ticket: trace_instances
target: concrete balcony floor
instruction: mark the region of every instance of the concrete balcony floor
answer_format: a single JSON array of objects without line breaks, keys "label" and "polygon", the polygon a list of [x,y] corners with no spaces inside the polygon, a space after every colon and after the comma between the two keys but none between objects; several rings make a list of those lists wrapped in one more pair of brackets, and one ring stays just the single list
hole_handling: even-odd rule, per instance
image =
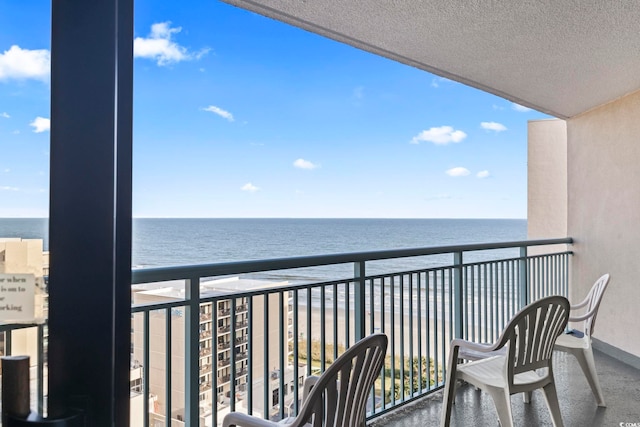
[{"label": "concrete balcony floor", "polygon": [[[600,352],[595,351],[594,355],[601,385],[605,396],[607,408],[598,408],[587,382],[575,358],[569,354],[555,352],[554,357],[554,371],[560,405],[565,426],[596,427],[634,425],[640,426],[640,371]],[[495,427],[499,425],[493,401],[488,394],[475,390],[472,386],[466,385],[458,390],[451,420],[451,426],[484,426]],[[442,393],[438,392],[376,419],[372,425],[390,427],[423,427],[439,425],[442,405]],[[524,404],[521,395],[514,395],[511,399],[514,426],[552,426],[551,419],[541,391],[537,391],[533,393],[531,404]]]}]

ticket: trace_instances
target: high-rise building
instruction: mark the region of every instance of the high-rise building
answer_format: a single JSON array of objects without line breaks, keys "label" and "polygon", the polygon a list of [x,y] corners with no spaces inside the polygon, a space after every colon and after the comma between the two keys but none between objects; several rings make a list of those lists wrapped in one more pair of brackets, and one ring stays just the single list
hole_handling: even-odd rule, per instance
[{"label": "high-rise building", "polygon": [[[254,396],[265,396],[265,371],[270,372],[266,382],[270,405],[267,409],[270,415],[279,405],[279,375],[280,357],[284,358],[286,366],[284,376],[287,396],[293,397],[290,391],[295,381],[304,381],[304,369],[299,369],[302,378],[295,379],[290,364],[290,342],[293,338],[292,313],[292,296],[286,291],[282,313],[279,309],[280,294],[276,292],[266,296],[254,297],[251,312],[253,325],[250,344],[249,339],[249,299],[245,297],[230,299],[218,299],[200,305],[199,344],[199,397],[201,404],[201,422],[205,425],[210,425],[212,408],[217,408],[219,422],[229,409],[230,399],[236,399],[236,410],[246,411],[247,378],[249,372],[249,343],[253,350],[251,365],[252,373],[252,391]],[[152,396],[150,407],[150,420],[164,421],[167,391],[166,358],[168,336],[166,310],[157,310],[149,313],[149,366],[141,369],[149,369],[149,389]],[[184,418],[185,365],[185,321],[183,307],[171,308],[171,417],[178,422]],[[200,286],[201,298],[213,297],[238,292],[284,286],[288,282],[271,282],[233,277],[203,282]],[[145,304],[180,300],[185,298],[184,282],[179,281],[136,285],[132,289],[133,304]],[[144,320],[142,315],[134,315],[132,319],[132,362],[139,367],[144,357]],[[264,409],[263,399],[256,397],[252,413],[261,415]],[[231,396],[232,365],[232,352],[235,360],[235,396]],[[284,348],[280,349],[279,333],[285,334]],[[274,308],[265,310],[265,305]],[[271,338],[265,340],[265,333]]]}]

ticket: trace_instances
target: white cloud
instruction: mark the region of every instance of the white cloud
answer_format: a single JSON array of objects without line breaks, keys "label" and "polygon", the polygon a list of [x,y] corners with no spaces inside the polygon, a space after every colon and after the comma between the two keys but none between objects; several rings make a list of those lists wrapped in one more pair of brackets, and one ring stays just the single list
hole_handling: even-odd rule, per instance
[{"label": "white cloud", "polygon": [[45,49],[33,50],[23,49],[16,45],[12,45],[10,49],[0,54],[0,81],[12,79],[22,80],[27,79],[34,79],[46,81],[49,77],[50,71],[50,52]]},{"label": "white cloud", "polygon": [[309,161],[301,158],[294,161],[293,164],[296,168],[311,170],[319,167],[320,166]]},{"label": "white cloud", "polygon": [[1,114],[0,112],[0,117],[2,117],[8,119],[11,117],[8,113],[4,112],[2,112]]},{"label": "white cloud", "polygon": [[460,130],[455,130],[449,126],[442,126],[440,127],[433,127],[428,130],[424,130],[412,139],[410,143],[417,144],[423,141],[427,141],[439,145],[445,145],[452,142],[456,143],[461,141],[466,138],[467,134]]},{"label": "white cloud", "polygon": [[211,106],[201,109],[204,111],[211,112],[231,122],[235,121],[234,120],[233,114],[227,111],[216,106],[211,105]]},{"label": "white cloud", "polygon": [[0,186],[0,191],[19,191],[19,188],[15,187],[5,186]]},{"label": "white cloud", "polygon": [[488,170],[484,170],[477,173],[476,176],[481,179],[486,178],[490,176],[490,172]]},{"label": "white cloud", "polygon": [[497,104],[493,104],[492,107],[495,110],[504,110],[504,107],[496,105]]},{"label": "white cloud", "polygon": [[532,109],[521,105],[516,103],[512,103],[512,109],[519,112],[527,112],[532,111]]},{"label": "white cloud", "polygon": [[20,134],[20,131],[18,130],[15,130],[11,133],[18,135],[16,134]]},{"label": "white cloud", "polygon": [[354,98],[359,100],[364,98],[364,88],[363,86],[359,86],[353,89],[353,96]]},{"label": "white cloud", "polygon": [[50,130],[50,119],[37,116],[30,124],[28,124],[34,128],[33,132],[37,133],[41,133]]},{"label": "white cloud", "polygon": [[458,177],[467,176],[471,173],[470,172],[469,170],[463,167],[455,167],[446,171],[446,174],[453,177]]},{"label": "white cloud", "polygon": [[209,49],[203,49],[197,52],[191,52],[186,48],[171,40],[173,35],[181,32],[182,28],[180,27],[171,28],[171,22],[166,22],[156,23],[151,26],[151,32],[147,38],[137,37],[134,40],[134,57],[138,57],[155,60],[158,66],[165,66],[170,64],[188,60],[198,59],[207,53]]},{"label": "white cloud", "polygon": [[7,168],[5,170],[4,168],[4,173],[8,173],[12,170],[8,168]]},{"label": "white cloud", "polygon": [[242,192],[243,191],[251,192],[255,192],[259,190],[259,187],[255,186],[251,183],[250,182],[241,187]]},{"label": "white cloud", "polygon": [[506,126],[500,123],[494,122],[481,122],[481,127],[486,130],[489,130],[497,132],[501,132],[507,130]]},{"label": "white cloud", "polygon": [[453,83],[453,81],[449,79],[441,77],[437,77],[432,80],[431,85],[432,87],[437,88],[440,86],[440,83]]}]

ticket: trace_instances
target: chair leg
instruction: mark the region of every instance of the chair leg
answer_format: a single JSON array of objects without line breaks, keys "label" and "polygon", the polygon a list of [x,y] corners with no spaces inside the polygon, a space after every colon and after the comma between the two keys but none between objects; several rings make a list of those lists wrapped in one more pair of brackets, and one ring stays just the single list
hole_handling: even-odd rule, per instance
[{"label": "chair leg", "polygon": [[512,416],[510,396],[507,390],[501,389],[492,388],[486,390],[491,396],[494,401],[499,420],[501,427],[513,427],[513,420]]},{"label": "chair leg", "polygon": [[454,381],[452,396],[451,401],[452,406],[453,405],[455,405],[456,401],[456,395],[458,390],[462,384],[462,382],[463,381],[459,380]]},{"label": "chair leg", "polygon": [[441,415],[441,427],[448,427],[450,423],[450,419],[452,411],[452,406],[455,401],[456,381],[455,377],[449,377],[445,384],[445,388],[443,394],[443,401]]},{"label": "chair leg", "polygon": [[602,391],[595,366],[592,349],[588,348],[575,352],[574,354],[578,361],[593,393],[599,407],[606,407]]},{"label": "chair leg", "polygon": [[527,391],[529,392],[523,392],[523,402],[527,404],[529,404],[531,403],[532,391]]},{"label": "chair leg", "polygon": [[555,385],[552,381],[543,388],[543,389],[546,402],[549,409],[552,420],[554,427],[563,427],[563,423]]}]

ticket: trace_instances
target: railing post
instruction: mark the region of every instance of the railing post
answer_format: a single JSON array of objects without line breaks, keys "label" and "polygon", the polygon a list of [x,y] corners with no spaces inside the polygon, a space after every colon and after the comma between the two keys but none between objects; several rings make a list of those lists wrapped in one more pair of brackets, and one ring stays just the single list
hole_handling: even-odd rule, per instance
[{"label": "railing post", "polygon": [[185,425],[189,426],[193,425],[196,426],[199,422],[199,334],[200,312],[200,277],[193,277],[186,280],[185,287],[185,296],[188,302],[185,308],[185,375]]},{"label": "railing post", "polygon": [[463,338],[464,328],[464,307],[465,299],[463,293],[463,276],[462,272],[463,264],[463,252],[454,252],[454,284],[453,282],[454,290],[455,330],[455,338]]},{"label": "railing post", "polygon": [[[231,311],[230,316],[231,327],[230,332],[230,367],[229,369],[231,378],[230,381],[230,390],[231,394],[230,409],[232,412],[236,410],[235,402],[237,373],[236,366],[236,347],[235,343],[238,325],[237,316],[238,316],[237,309],[237,303],[236,298],[231,298],[230,303],[230,307]],[[212,352],[212,360],[217,360],[217,357],[214,357]],[[216,355],[217,353],[217,341],[216,343]],[[216,312],[217,310],[217,301],[216,303]],[[216,376],[217,374],[217,368],[216,370]],[[217,395],[217,390],[215,392]]]},{"label": "railing post", "polygon": [[[355,338],[356,342],[366,336],[365,325],[365,281],[366,273],[364,261],[354,262],[355,303]],[[347,317],[348,313],[346,313]]]},{"label": "railing post", "polygon": [[527,250],[527,246],[520,247],[519,272],[519,285],[520,283],[519,292],[519,298],[520,308],[526,306],[529,302],[529,278],[528,269]]},{"label": "railing post", "polygon": [[37,403],[38,413],[41,414],[43,413],[44,405],[44,325],[42,324],[37,326],[37,340],[38,338],[37,347],[38,354],[37,375],[37,381],[36,385],[37,391]]}]

